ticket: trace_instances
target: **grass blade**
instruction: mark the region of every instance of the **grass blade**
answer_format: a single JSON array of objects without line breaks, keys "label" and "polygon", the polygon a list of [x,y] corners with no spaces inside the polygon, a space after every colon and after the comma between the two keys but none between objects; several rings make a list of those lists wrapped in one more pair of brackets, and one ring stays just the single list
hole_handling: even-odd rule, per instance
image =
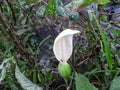
[{"label": "grass blade", "polygon": [[111,71],[113,67],[112,63],[113,65],[112,55],[111,51],[109,47],[109,45],[106,39],[106,36],[102,30],[102,29],[96,17],[95,16],[95,20],[97,24],[99,30],[102,40],[104,46],[104,50],[106,55],[107,61],[110,69]]}]

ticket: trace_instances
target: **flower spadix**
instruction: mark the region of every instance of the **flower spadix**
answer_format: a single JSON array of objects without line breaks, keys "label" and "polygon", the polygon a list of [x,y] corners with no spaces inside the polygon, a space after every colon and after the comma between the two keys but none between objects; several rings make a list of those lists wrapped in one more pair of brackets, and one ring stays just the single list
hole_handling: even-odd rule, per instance
[{"label": "flower spadix", "polygon": [[79,33],[80,33],[80,31],[68,29],[67,29],[63,31],[62,31],[56,38],[54,42],[53,49],[55,55],[58,61],[60,61],[59,65],[58,66],[58,71],[62,77],[66,78],[70,76],[71,72],[71,68],[69,64],[67,62],[70,57],[71,57],[73,49],[73,35]]}]

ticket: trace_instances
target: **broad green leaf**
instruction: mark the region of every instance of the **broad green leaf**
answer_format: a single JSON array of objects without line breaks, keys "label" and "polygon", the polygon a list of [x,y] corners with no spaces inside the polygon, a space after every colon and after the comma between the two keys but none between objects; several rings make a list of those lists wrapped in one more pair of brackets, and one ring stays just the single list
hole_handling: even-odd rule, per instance
[{"label": "broad green leaf", "polygon": [[34,84],[23,75],[20,71],[17,65],[16,64],[15,75],[15,76],[18,82],[24,90],[44,90],[42,88],[35,84]]},{"label": "broad green leaf", "polygon": [[79,73],[75,73],[75,82],[76,90],[98,90],[96,87],[89,82],[88,78],[87,78],[83,75]]},{"label": "broad green leaf", "polygon": [[75,21],[79,19],[79,13],[77,11],[73,10],[71,12],[71,10],[64,7],[62,1],[60,0],[56,0],[56,11],[58,15],[65,17],[69,17],[69,19]]},{"label": "broad green leaf", "polygon": [[111,83],[110,88],[110,90],[120,90],[120,76],[115,78],[114,78]]}]

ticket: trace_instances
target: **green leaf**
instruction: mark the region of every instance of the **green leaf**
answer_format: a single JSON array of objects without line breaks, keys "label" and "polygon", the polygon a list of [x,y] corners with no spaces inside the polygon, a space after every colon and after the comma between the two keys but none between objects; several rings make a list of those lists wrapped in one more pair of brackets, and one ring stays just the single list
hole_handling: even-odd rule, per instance
[{"label": "green leaf", "polygon": [[4,50],[5,48],[6,43],[4,41],[0,36],[0,50]]},{"label": "green leaf", "polygon": [[50,0],[46,8],[45,15],[55,15],[56,13],[56,0]]},{"label": "green leaf", "polygon": [[98,3],[99,4],[104,5],[108,3],[109,2],[111,1],[109,0],[99,0]]},{"label": "green leaf", "polygon": [[120,90],[120,76],[115,78],[114,78],[111,83],[110,90]]},{"label": "green leaf", "polygon": [[96,22],[101,36],[104,47],[104,49],[106,56],[108,64],[109,64],[110,69],[111,71],[113,67],[112,63],[113,65],[112,55],[111,51],[109,47],[109,44],[108,44],[106,36],[103,31],[99,23],[99,22],[95,16],[95,18]]},{"label": "green leaf", "polygon": [[84,0],[81,6],[79,7],[85,7],[97,1],[98,0]]},{"label": "green leaf", "polygon": [[44,18],[45,10],[46,10],[46,6],[42,5],[44,6],[40,6],[36,12],[36,15],[40,18]]},{"label": "green leaf", "polygon": [[[64,6],[66,7],[64,8],[68,8],[66,9],[71,8],[72,8],[77,10],[83,2],[83,0],[72,0],[71,2]],[[84,1],[85,1],[86,0],[84,0]]]},{"label": "green leaf", "polygon": [[120,36],[120,30],[115,30],[117,36]]},{"label": "green leaf", "polygon": [[14,48],[14,45],[11,44],[7,44],[6,47],[5,54],[7,54],[11,51],[10,50]]},{"label": "green leaf", "polygon": [[37,83],[37,76],[36,67],[34,67],[33,76],[33,82],[36,83]]},{"label": "green leaf", "polygon": [[68,19],[75,21],[79,19],[79,13],[74,10],[73,11],[66,9],[63,5],[62,1],[60,0],[56,0],[56,11],[59,16],[68,17],[70,18]]},{"label": "green leaf", "polygon": [[19,3],[21,8],[26,10],[27,9],[29,8],[29,5],[26,4],[25,0],[18,0]]},{"label": "green leaf", "polygon": [[89,6],[91,4],[96,3],[102,5],[104,5],[108,3],[109,2],[111,1],[109,0],[84,0],[81,6],[79,7],[82,8]]},{"label": "green leaf", "polygon": [[10,65],[9,61],[13,59],[13,57],[5,59],[4,59],[1,65],[0,66],[0,82],[5,79],[6,75],[6,73],[7,69],[11,66]]},{"label": "green leaf", "polygon": [[76,90],[98,90],[96,87],[89,82],[88,78],[87,78],[83,75],[79,73],[75,73],[75,80]]},{"label": "green leaf", "polygon": [[42,88],[35,84],[34,84],[23,75],[20,71],[17,65],[16,64],[15,75],[15,76],[18,82],[21,86],[23,89],[28,90],[44,90]]}]

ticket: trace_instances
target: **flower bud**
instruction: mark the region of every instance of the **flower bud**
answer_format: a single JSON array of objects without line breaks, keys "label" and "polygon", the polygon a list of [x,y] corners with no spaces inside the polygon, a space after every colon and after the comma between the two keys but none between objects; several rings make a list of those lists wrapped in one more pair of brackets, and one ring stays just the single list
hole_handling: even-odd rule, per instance
[{"label": "flower bud", "polygon": [[58,71],[60,75],[64,78],[68,78],[71,74],[71,66],[67,63],[60,62],[58,66]]}]

